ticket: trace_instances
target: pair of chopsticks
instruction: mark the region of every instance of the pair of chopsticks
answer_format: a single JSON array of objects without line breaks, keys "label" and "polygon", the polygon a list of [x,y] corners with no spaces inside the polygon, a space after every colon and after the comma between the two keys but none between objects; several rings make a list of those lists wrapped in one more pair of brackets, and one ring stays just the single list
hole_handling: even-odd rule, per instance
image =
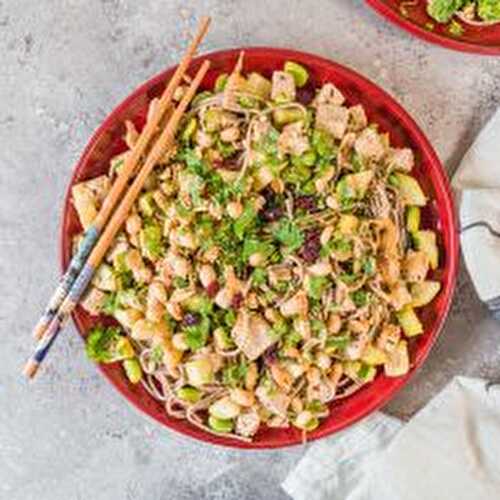
[{"label": "pair of chopsticks", "polygon": [[[173,109],[172,98],[192,60],[193,56],[206,33],[211,19],[205,16],[201,21],[197,32],[161,97],[152,118],[148,121],[131,153],[125,161],[123,168],[115,181],[91,227],[87,229],[78,250],[73,257],[55,292],[51,298],[43,314],[34,329],[33,334],[38,341],[34,352],[24,367],[23,374],[29,378],[33,378],[61,330],[67,322],[71,313],[77,305],[110,246],[142,189],[147,178],[164,153],[172,146],[179,123],[203,79],[210,65],[209,61],[205,61],[198,70],[188,89],[175,109]],[[129,180],[156,134],[162,119],[170,116],[166,125],[154,144],[152,144],[142,167],[118,205],[115,212],[111,215],[126,187]]]}]

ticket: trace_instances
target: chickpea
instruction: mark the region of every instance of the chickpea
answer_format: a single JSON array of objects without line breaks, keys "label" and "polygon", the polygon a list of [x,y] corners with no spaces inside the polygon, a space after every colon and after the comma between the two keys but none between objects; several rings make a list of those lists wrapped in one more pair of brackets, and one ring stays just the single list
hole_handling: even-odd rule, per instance
[{"label": "chickpea", "polygon": [[136,214],[132,214],[127,218],[126,223],[126,230],[129,235],[133,235],[138,233],[141,230],[142,226],[142,222],[141,218],[138,214],[134,213]]},{"label": "chickpea", "polygon": [[324,228],[320,236],[320,242],[322,245],[326,245],[330,240],[332,236],[334,231],[334,227],[330,225]]},{"label": "chickpea", "polygon": [[236,219],[240,217],[243,212],[243,207],[242,203],[237,201],[234,201],[227,204],[226,210],[228,214],[231,218]]},{"label": "chickpea", "polygon": [[244,390],[238,388],[231,390],[230,395],[231,400],[237,404],[244,407],[252,407],[255,402],[255,397],[253,392]]},{"label": "chickpea", "polygon": [[256,387],[258,376],[258,371],[256,363],[251,363],[248,367],[247,372],[245,378],[245,385],[246,389],[250,390]]},{"label": "chickpea", "polygon": [[220,133],[220,140],[227,143],[236,141],[239,139],[240,133],[239,129],[236,127],[229,127],[231,128],[227,128]]}]

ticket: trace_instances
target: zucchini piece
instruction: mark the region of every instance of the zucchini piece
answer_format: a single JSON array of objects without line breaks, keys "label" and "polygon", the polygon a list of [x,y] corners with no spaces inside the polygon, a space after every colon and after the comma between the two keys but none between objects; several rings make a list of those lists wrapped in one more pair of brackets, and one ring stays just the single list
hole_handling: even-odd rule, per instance
[{"label": "zucchini piece", "polygon": [[213,367],[210,361],[206,358],[200,358],[189,362],[185,364],[185,366],[188,382],[191,385],[195,387],[199,387],[205,384],[211,383],[213,379]]},{"label": "zucchini piece", "polygon": [[420,208],[417,206],[412,205],[412,206],[407,207],[406,212],[406,228],[408,232],[413,233],[417,232],[420,228],[421,215]]},{"label": "zucchini piece", "polygon": [[367,190],[374,176],[374,172],[370,170],[366,170],[358,173],[350,174],[343,176],[337,183],[336,188],[336,192],[340,199],[340,200],[361,199],[365,196]]},{"label": "zucchini piece", "polygon": [[419,282],[411,284],[410,291],[412,298],[411,306],[416,308],[424,306],[430,303],[435,297],[439,293],[441,286],[440,282],[436,281],[426,280],[428,281]]},{"label": "zucchini piece", "polygon": [[195,403],[200,400],[202,395],[200,390],[193,387],[187,386],[183,386],[177,390],[176,394],[178,398],[184,401],[191,403]]},{"label": "zucchini piece", "polygon": [[247,78],[246,86],[246,90],[251,93],[256,95],[266,100],[268,100],[270,97],[272,85],[270,81],[261,75],[253,71]]},{"label": "zucchini piece", "polygon": [[197,121],[195,117],[192,117],[187,123],[183,131],[182,130],[181,139],[182,141],[187,143],[190,141],[197,129]]},{"label": "zucchini piece", "polygon": [[439,251],[437,246],[436,237],[436,232],[429,230],[420,230],[413,234],[414,243],[417,250],[420,250],[426,253],[429,259],[429,265],[432,270],[438,269],[439,261]]},{"label": "zucchini piece", "polygon": [[304,119],[305,117],[304,113],[300,109],[294,108],[283,108],[277,109],[273,112],[273,120],[276,126],[283,126],[286,124],[298,121]]},{"label": "zucchini piece", "polygon": [[401,340],[393,351],[389,354],[389,358],[384,367],[385,375],[388,377],[396,377],[404,375],[409,371],[410,366],[408,349],[407,345],[407,341]]},{"label": "zucchini piece", "polygon": [[411,337],[416,336],[422,334],[424,330],[423,326],[414,310],[412,306],[408,305],[396,312],[396,316],[400,325],[402,328],[404,333],[407,337]]},{"label": "zucchini piece", "polygon": [[427,202],[427,199],[418,182],[414,177],[398,172],[392,174],[404,204],[408,205],[425,206]]},{"label": "zucchini piece", "polygon": [[296,86],[300,88],[304,86],[307,82],[309,78],[308,71],[301,65],[295,62],[291,61],[286,61],[284,65],[284,71],[292,75],[294,79]]},{"label": "zucchini piece", "polygon": [[129,381],[133,384],[137,384],[142,378],[142,370],[139,361],[135,358],[132,359],[126,359],[123,363],[123,367],[127,377]]},{"label": "zucchini piece", "polygon": [[293,423],[294,426],[302,430],[307,431],[311,431],[317,428],[320,422],[317,416],[316,416],[310,411],[307,410],[300,412]]},{"label": "zucchini piece", "polygon": [[347,376],[356,381],[365,383],[373,381],[376,376],[377,372],[376,368],[360,361],[348,361],[343,363],[344,372]]},{"label": "zucchini piece", "polygon": [[388,358],[386,352],[370,344],[365,348],[365,349],[362,355],[361,360],[365,363],[369,365],[380,365],[385,364]]},{"label": "zucchini piece", "polygon": [[228,420],[235,418],[240,414],[240,406],[231,400],[230,397],[226,396],[218,400],[211,405],[208,410],[209,414],[219,419]]},{"label": "zucchini piece", "polygon": [[208,420],[208,424],[210,428],[217,432],[224,433],[231,433],[234,427],[234,423],[233,420],[227,419],[220,419],[213,416],[209,416]]},{"label": "zucchini piece", "polygon": [[375,366],[367,365],[369,364],[362,363],[357,373],[357,378],[364,383],[372,382],[375,378],[377,373],[377,370]]}]

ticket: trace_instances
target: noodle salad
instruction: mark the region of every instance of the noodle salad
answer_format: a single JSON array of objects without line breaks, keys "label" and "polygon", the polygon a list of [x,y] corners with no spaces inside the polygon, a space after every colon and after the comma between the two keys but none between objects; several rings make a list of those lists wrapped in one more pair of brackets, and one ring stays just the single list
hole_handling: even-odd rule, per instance
[{"label": "noodle salad", "polygon": [[[500,0],[423,0],[426,4],[427,14],[435,21],[440,24],[447,24],[450,34],[456,36],[460,36],[464,31],[463,25],[456,21],[457,19],[466,25],[482,27],[500,23]],[[403,0],[400,4],[400,8],[403,15],[409,16],[409,9],[418,5],[421,0]],[[432,23],[428,23],[428,29],[433,29]]]},{"label": "noodle salad", "polygon": [[[258,73],[244,74],[242,54],[232,74],[219,75],[212,90],[198,93],[185,116],[174,147],[159,162],[80,304],[90,315],[111,315],[119,326],[97,325],[87,335],[86,348],[89,358],[102,363],[121,362],[130,383],[143,385],[171,417],[185,419],[208,432],[248,441],[263,427],[295,427],[306,433],[317,428],[330,411],[330,403],[349,396],[383,372],[388,377],[404,376],[410,370],[409,341],[425,331],[416,310],[434,300],[441,285],[427,276],[439,266],[439,254],[435,232],[421,227],[421,211],[428,199],[411,173],[415,161],[412,149],[391,147],[389,136],[369,122],[362,105],[348,105],[340,89],[331,82],[314,89],[306,68],[290,60],[269,79]],[[112,159],[108,174],[73,185],[71,197],[83,229],[91,224],[114,179],[139,135],[132,122],[126,122],[125,141],[129,150]],[[180,86],[174,98],[180,99],[186,87]],[[158,104],[152,100],[149,115]]]}]

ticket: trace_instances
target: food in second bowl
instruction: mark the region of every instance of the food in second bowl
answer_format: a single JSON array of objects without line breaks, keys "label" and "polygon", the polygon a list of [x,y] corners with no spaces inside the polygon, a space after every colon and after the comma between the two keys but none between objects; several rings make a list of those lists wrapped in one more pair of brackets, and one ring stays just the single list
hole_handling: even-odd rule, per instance
[{"label": "food in second bowl", "polygon": [[[447,23],[452,22],[453,18],[456,17],[469,24],[484,25],[500,22],[500,0],[478,0],[474,1],[468,0],[427,0],[427,12],[433,19],[440,23]],[[412,2],[406,2],[407,5]]]},{"label": "food in second bowl", "polygon": [[[262,427],[296,427],[305,433],[315,429],[339,399],[348,397],[383,371],[387,377],[403,376],[410,370],[409,340],[425,331],[415,310],[429,303],[440,290],[440,282],[428,279],[428,273],[438,267],[439,256],[435,232],[421,227],[420,214],[428,199],[411,173],[415,160],[411,149],[391,146],[390,137],[369,120],[362,106],[350,104],[332,82],[315,89],[306,68],[290,60],[268,78],[256,72],[243,75],[240,60],[232,75],[219,75],[213,89],[199,93],[193,101],[172,151],[158,164],[81,305],[91,314],[113,315],[121,327],[96,327],[87,338],[87,354],[98,362],[121,362],[131,383],[142,383],[172,417],[185,419],[208,432],[250,441]],[[84,228],[91,222],[127,152],[112,160],[109,174],[73,186],[73,202]],[[136,126],[127,122],[126,143],[132,148],[137,138]]]}]

